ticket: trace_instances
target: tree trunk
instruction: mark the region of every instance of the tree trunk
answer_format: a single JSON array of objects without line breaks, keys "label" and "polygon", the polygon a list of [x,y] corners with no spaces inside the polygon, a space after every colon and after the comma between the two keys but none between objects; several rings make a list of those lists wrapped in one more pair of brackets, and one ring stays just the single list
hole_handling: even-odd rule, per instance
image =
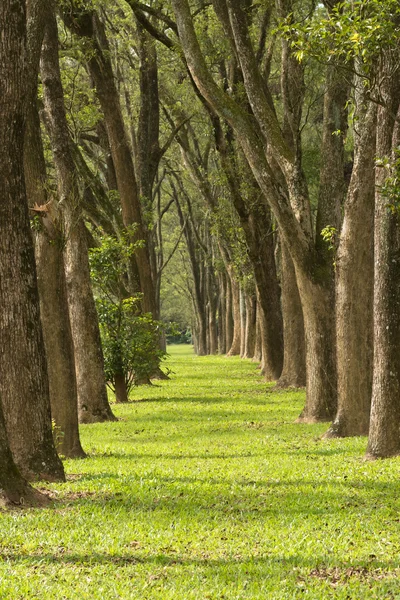
[{"label": "tree trunk", "polygon": [[246,309],[246,305],[245,294],[242,288],[240,291],[240,357],[243,358],[245,353],[246,335],[246,322],[247,318]]},{"label": "tree trunk", "polygon": [[85,454],[81,446],[79,435],[76,380],[72,337],[69,320],[62,247],[62,234],[59,220],[54,203],[48,204],[48,197],[46,191],[46,169],[41,136],[36,97],[29,104],[24,149],[24,169],[28,200],[31,210],[36,211],[36,218],[40,220],[39,226],[35,228],[35,251],[42,325],[47,358],[52,418],[59,433],[56,446],[59,453],[69,458],[83,458]]},{"label": "tree trunk", "polygon": [[332,343],[335,331],[335,319],[332,313],[333,300],[330,285],[326,287],[316,282],[311,283],[309,278],[302,273],[296,272],[302,305],[305,329],[306,363],[306,378],[307,394],[305,408],[297,421],[309,423],[323,421],[331,421],[336,413],[337,405],[336,374],[336,364],[335,347]]},{"label": "tree trunk", "polygon": [[233,326],[233,334],[232,341],[231,345],[227,354],[229,356],[240,355],[241,333],[241,327],[240,304],[240,288],[239,284],[232,273],[230,273],[230,278],[232,294],[232,304]]},{"label": "tree trunk", "polygon": [[82,458],[86,456],[80,442],[78,422],[78,400],[72,336],[68,310],[68,306],[63,257],[59,233],[56,237],[50,238],[45,234],[38,235],[36,241],[36,262],[37,266],[43,329],[48,363],[51,406],[51,412],[55,427],[57,449],[60,454],[68,458]]},{"label": "tree trunk", "polygon": [[304,321],[300,298],[293,263],[285,243],[281,241],[281,254],[282,256],[281,265],[282,308],[284,329],[284,356],[282,373],[276,385],[281,388],[294,387],[304,387],[306,383],[305,346]]},{"label": "tree trunk", "polygon": [[119,95],[116,86],[110,54],[110,50],[104,27],[97,15],[94,11],[83,6],[78,8],[77,3],[70,12],[64,7],[64,20],[74,33],[81,37],[89,39],[91,43],[91,51],[88,55],[88,68],[95,84],[98,98],[103,113],[116,175],[121,204],[123,221],[126,227],[136,224],[135,240],[145,240],[145,246],[136,250],[135,255],[137,270],[134,269],[133,276],[136,281],[132,282],[136,292],[141,291],[143,295],[143,310],[157,316],[157,309],[148,243],[148,234],[144,223],[134,168],[133,160],[122,115]]},{"label": "tree trunk", "polygon": [[[41,327],[39,302],[33,244],[30,227],[23,171],[23,150],[25,111],[26,78],[35,74],[25,71],[26,49],[26,25],[25,2],[13,2],[6,0],[0,6],[1,57],[0,64],[0,304],[0,391],[8,440],[16,464],[25,477],[32,479],[43,479],[61,481],[65,479],[63,467],[55,449],[52,435],[47,365]],[[15,468],[9,455],[2,415],[0,410],[0,454],[4,460],[0,474],[2,480],[0,484],[10,499],[18,502],[23,495],[34,496]]]},{"label": "tree trunk", "polygon": [[120,372],[115,374],[115,391],[116,403],[128,403],[129,401],[126,383],[125,377],[124,373]]},{"label": "tree trunk", "polygon": [[[5,498],[6,503],[27,506],[45,506],[48,502],[47,497],[42,494],[30,486],[26,480],[22,477],[15,464],[10,450],[7,436],[2,407],[0,405],[0,496]],[[2,15],[0,10],[0,31],[3,31],[2,22]],[[0,182],[0,189],[2,184]]]},{"label": "tree trunk", "polygon": [[371,103],[366,114],[365,107],[358,107],[357,134],[354,166],[346,201],[344,218],[336,260],[337,285],[336,298],[336,322],[338,385],[338,411],[334,422],[325,437],[339,437],[368,435],[372,385],[373,337],[373,240],[371,233],[374,229],[374,174],[376,115],[376,105]]},{"label": "tree trunk", "polygon": [[[376,168],[374,260],[375,264],[374,299],[374,348],[371,414],[367,456],[373,458],[383,458],[400,454],[400,432],[399,428],[400,416],[400,221],[396,191],[392,199],[383,189],[388,177],[393,176],[393,167],[390,171],[383,165]],[[376,154],[381,161],[394,159],[393,152],[398,146],[400,138],[397,125],[394,132],[394,114],[398,116],[399,98],[399,79],[394,74],[399,57],[389,52],[381,57],[382,62],[379,77],[382,103],[378,109]]]},{"label": "tree trunk", "polygon": [[71,148],[67,122],[66,118],[58,57],[58,42],[57,25],[54,14],[49,13],[46,25],[46,33],[42,51],[41,70],[45,106],[52,149],[58,176],[59,195],[62,201],[65,241],[64,259],[70,319],[74,348],[75,362],[78,396],[78,409],[80,422],[84,423],[101,422],[115,419],[108,402],[104,373],[104,365],[97,314],[91,286],[86,235],[81,213],[81,200]]},{"label": "tree trunk", "polygon": [[255,342],[254,355],[253,360],[261,364],[262,358],[262,346],[261,323],[261,316],[260,311],[261,313],[260,304],[257,298],[256,311],[256,323]]},{"label": "tree trunk", "polygon": [[227,350],[226,349],[226,277],[224,273],[219,273],[218,277],[219,283],[218,315],[218,352],[221,354],[225,354]]},{"label": "tree trunk", "polygon": [[108,401],[104,370],[104,364],[97,313],[90,281],[87,241],[83,222],[75,222],[74,215],[67,215],[65,210],[65,221],[68,228],[67,238],[65,242],[65,268],[72,335],[74,344],[75,363],[78,394],[78,411],[80,423],[89,423],[111,421],[117,420],[113,414]]},{"label": "tree trunk", "polygon": [[253,359],[255,351],[256,329],[256,308],[257,302],[255,294],[251,294],[246,296],[246,320],[245,343],[245,347],[243,356],[244,358]]}]

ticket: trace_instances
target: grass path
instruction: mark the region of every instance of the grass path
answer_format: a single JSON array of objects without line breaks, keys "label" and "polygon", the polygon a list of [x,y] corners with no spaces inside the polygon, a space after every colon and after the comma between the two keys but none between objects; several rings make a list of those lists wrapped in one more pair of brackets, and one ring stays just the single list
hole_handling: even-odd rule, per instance
[{"label": "grass path", "polygon": [[320,441],[320,436],[326,427],[293,424],[303,405],[303,392],[277,393],[263,383],[253,363],[235,358],[194,356],[189,347],[171,347],[171,380],[134,391],[134,403],[114,407],[120,422],[82,427],[82,442],[90,457],[82,461],[66,461],[68,484],[49,486],[58,499],[50,509],[4,512],[0,513],[0,599],[134,599],[179,600],[333,598],[400,598],[399,561],[400,537],[399,459],[370,463],[363,462],[366,439]]}]

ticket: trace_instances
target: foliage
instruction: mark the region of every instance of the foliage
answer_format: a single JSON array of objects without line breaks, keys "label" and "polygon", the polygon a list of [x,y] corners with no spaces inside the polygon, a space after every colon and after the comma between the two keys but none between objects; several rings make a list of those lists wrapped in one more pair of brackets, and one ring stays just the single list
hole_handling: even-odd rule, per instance
[{"label": "foliage", "polygon": [[337,247],[338,239],[337,241],[338,232],[336,228],[332,226],[327,226],[321,230],[321,236],[326,243],[328,244],[328,249],[332,251]]},{"label": "foliage", "polygon": [[156,372],[164,355],[159,346],[160,324],[152,319],[152,315],[140,312],[140,296],[126,297],[125,283],[127,269],[136,249],[141,243],[131,241],[134,234],[134,228],[128,228],[118,240],[109,236],[102,237],[100,246],[90,251],[91,276],[97,295],[96,300],[105,364],[105,375],[108,383],[114,391],[116,378],[123,374],[128,392],[136,382],[148,379]]},{"label": "foliage", "polygon": [[400,8],[396,0],[359,0],[354,2],[341,2],[336,4],[329,14],[319,5],[313,19],[306,21],[302,24],[293,24],[291,15],[281,26],[281,31],[292,43],[295,55],[299,61],[310,55],[319,57],[325,62],[339,58],[349,63],[356,57],[360,57],[366,63],[373,61],[385,51],[397,44],[398,36],[398,22],[400,15]]},{"label": "foliage", "polygon": [[394,213],[400,211],[400,149],[395,150],[395,156],[393,160],[390,160],[386,157],[377,159],[376,164],[377,168],[382,168],[386,170],[387,176],[384,183],[379,190],[382,196],[386,198],[388,203],[387,205],[390,211]]},{"label": "foliage", "polygon": [[321,440],[320,436],[326,425],[303,425],[293,423],[304,403],[303,391],[274,393],[272,386],[267,392],[254,363],[234,357],[194,357],[188,346],[172,347],[168,365],[177,375],[150,388],[141,388],[144,402],[112,407],[120,421],[81,427],[82,442],[90,457],[84,461],[66,460],[67,484],[46,484],[56,501],[55,507],[38,510],[3,512],[0,523],[2,558],[0,565],[0,596],[17,600],[29,598],[111,600],[218,600],[294,600],[307,597],[314,600],[377,599],[400,597],[398,459],[364,462],[365,438]]},{"label": "foliage", "polygon": [[139,307],[140,299],[131,297],[117,302],[111,301],[106,298],[97,298],[96,302],[99,318],[100,329],[104,355],[106,381],[115,392],[115,377],[123,373],[128,393],[134,384],[150,378],[156,372],[165,353],[159,348],[160,324],[152,319],[150,313],[140,313]]},{"label": "foliage", "polygon": [[185,329],[180,328],[178,323],[173,322],[169,322],[166,327],[166,339],[168,344],[192,344],[192,336],[191,332],[189,328]]}]

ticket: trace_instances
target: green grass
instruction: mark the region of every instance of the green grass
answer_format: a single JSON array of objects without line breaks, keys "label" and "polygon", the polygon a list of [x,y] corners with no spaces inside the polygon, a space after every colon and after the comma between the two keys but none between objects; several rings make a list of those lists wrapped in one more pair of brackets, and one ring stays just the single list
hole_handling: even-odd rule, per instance
[{"label": "green grass", "polygon": [[57,498],[53,507],[0,513],[0,598],[16,599],[175,599],[234,599],[355,598],[400,598],[399,561],[400,537],[399,459],[364,463],[365,438],[326,441],[319,438],[326,427],[294,424],[304,402],[304,392],[277,393],[263,383],[253,362],[223,357],[194,357],[189,347],[170,347],[171,380],[135,390],[133,404],[114,407],[120,422],[82,427],[82,442],[90,457],[84,461],[65,461],[68,484],[47,486]]}]

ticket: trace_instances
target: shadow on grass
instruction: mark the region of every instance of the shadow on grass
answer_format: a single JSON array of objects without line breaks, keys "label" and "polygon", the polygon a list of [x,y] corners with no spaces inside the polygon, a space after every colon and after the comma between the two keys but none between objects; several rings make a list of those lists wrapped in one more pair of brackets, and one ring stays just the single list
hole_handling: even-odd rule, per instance
[{"label": "shadow on grass", "polygon": [[[127,404],[119,404],[113,403],[113,406],[123,406],[150,403],[186,403],[213,404],[217,405],[227,403],[233,404],[237,401],[237,397],[241,396],[242,401],[244,398],[248,404],[256,406],[264,405],[262,406],[281,405],[287,407],[288,398],[273,398],[265,392],[265,397],[255,399],[252,392],[235,388],[231,391],[222,391],[217,387],[217,392],[209,386],[205,389],[208,397],[202,396],[192,396],[189,391],[187,396],[183,394],[179,396],[153,397],[149,398],[139,398],[132,397]],[[304,400],[303,395],[299,398],[299,402]],[[259,392],[257,395],[260,396]]]},{"label": "shadow on grass", "polygon": [[[367,499],[358,495],[360,483],[346,480],[336,481],[323,480],[315,481],[294,480],[290,481],[238,481],[215,478],[201,479],[188,476],[179,478],[160,476],[154,474],[143,487],[143,478],[127,478],[121,482],[121,487],[118,492],[84,491],[71,492],[57,502],[57,507],[76,505],[91,511],[108,506],[111,513],[115,510],[149,515],[155,511],[170,515],[171,518],[179,518],[183,515],[190,515],[194,521],[215,523],[215,518],[219,522],[233,517],[240,522],[255,518],[260,519],[273,517],[283,521],[294,518],[309,519],[320,517],[326,520],[325,527],[329,526],[331,516],[337,518],[352,511],[359,513],[374,515],[379,507],[384,508],[386,499],[398,491],[398,485],[381,484],[370,481],[364,487],[376,495]],[[104,474],[86,476],[81,481],[93,481],[108,479]],[[392,526],[398,528],[400,524],[392,522]],[[324,530],[324,522],[319,526]]]},{"label": "shadow on grass", "polygon": [[[372,559],[367,557],[363,560],[346,562],[325,556],[317,556],[306,558],[300,554],[289,556],[280,555],[248,556],[229,555],[223,558],[197,557],[192,558],[175,553],[171,554],[161,552],[145,555],[139,552],[112,554],[98,553],[86,554],[68,553],[64,552],[54,554],[46,553],[31,555],[11,553],[0,554],[1,559],[15,565],[22,564],[26,567],[34,568],[48,566],[93,568],[97,566],[116,567],[121,568],[136,565],[148,565],[156,567],[181,567],[200,570],[212,569],[214,574],[220,571],[224,573],[231,570],[235,573],[235,578],[242,576],[246,578],[251,574],[261,576],[265,574],[271,577],[271,570],[276,570],[280,577],[285,573],[301,580],[316,578],[329,581],[332,577],[333,571],[336,584],[342,579],[342,583],[346,583],[350,578],[363,580],[367,583],[372,580],[379,581],[385,578],[393,578],[393,583],[399,586],[400,582],[396,579],[399,572],[399,566],[397,561]],[[299,579],[299,569],[304,571]],[[242,567],[247,570],[241,572]],[[305,575],[304,570],[309,571]]]}]

